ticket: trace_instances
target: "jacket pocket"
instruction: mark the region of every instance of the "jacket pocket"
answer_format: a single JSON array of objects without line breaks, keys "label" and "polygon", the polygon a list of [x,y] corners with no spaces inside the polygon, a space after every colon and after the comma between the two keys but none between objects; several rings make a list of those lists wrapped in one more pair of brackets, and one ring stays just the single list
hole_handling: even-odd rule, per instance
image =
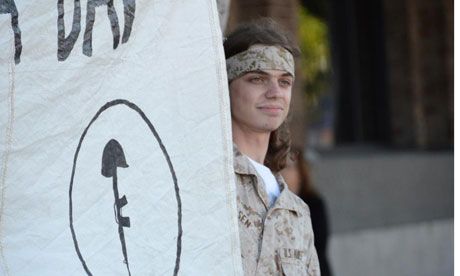
[{"label": "jacket pocket", "polygon": [[311,276],[307,273],[307,269],[306,266],[299,261],[297,260],[287,259],[289,260],[283,260],[282,258],[281,263],[282,275],[285,276]]}]

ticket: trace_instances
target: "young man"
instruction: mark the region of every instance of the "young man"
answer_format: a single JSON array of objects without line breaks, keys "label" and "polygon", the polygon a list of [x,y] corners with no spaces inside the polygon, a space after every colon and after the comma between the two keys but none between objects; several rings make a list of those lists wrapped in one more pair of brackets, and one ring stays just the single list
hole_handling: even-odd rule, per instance
[{"label": "young man", "polygon": [[280,31],[274,22],[264,19],[240,27],[225,40],[224,45],[229,83],[232,121],[233,141],[235,145],[234,162],[237,190],[237,200],[243,269],[246,275],[320,275],[317,255],[315,249],[309,210],[306,204],[289,190],[278,172],[285,166],[290,142],[285,121],[288,114],[294,77],[294,54],[299,52],[285,33]]}]

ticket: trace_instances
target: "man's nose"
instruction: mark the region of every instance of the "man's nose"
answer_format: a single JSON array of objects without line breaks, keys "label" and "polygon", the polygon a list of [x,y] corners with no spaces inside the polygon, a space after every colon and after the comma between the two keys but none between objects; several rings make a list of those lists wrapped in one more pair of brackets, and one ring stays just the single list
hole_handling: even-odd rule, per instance
[{"label": "man's nose", "polygon": [[274,98],[279,97],[282,95],[282,91],[280,85],[277,80],[270,80],[268,84],[266,95],[267,98]]}]

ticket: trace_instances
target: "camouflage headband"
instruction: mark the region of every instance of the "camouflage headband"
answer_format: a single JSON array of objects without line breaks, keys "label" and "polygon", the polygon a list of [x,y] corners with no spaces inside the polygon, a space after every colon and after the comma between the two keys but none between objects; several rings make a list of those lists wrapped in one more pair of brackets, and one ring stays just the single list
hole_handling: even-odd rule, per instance
[{"label": "camouflage headband", "polygon": [[270,46],[257,44],[252,46],[247,50],[231,57],[226,60],[228,79],[230,81],[237,77],[238,77],[247,72],[258,70],[279,70],[286,71],[294,77],[294,59],[291,53],[283,47],[275,46]]}]

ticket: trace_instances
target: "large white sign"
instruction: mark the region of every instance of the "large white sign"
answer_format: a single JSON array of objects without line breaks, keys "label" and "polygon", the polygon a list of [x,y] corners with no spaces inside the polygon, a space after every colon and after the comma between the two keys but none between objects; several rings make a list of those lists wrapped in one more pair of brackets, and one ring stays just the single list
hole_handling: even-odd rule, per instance
[{"label": "large white sign", "polygon": [[240,275],[241,270],[233,176],[229,105],[219,20],[215,1],[209,0],[118,0],[58,0],[50,1],[0,0],[0,275]]}]

